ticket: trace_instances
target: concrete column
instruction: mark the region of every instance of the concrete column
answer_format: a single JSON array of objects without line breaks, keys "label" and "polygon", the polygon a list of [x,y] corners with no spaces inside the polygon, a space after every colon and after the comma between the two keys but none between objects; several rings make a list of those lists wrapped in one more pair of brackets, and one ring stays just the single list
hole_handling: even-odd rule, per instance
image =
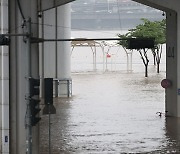
[{"label": "concrete column", "polygon": [[[42,48],[43,49],[42,52],[42,79],[45,78],[57,78],[57,70],[56,72],[57,64],[57,45],[55,41],[53,42],[44,42]],[[46,39],[56,39],[57,34],[56,31],[56,8],[55,8],[43,12],[43,32],[42,37]],[[56,97],[57,95],[57,84],[54,83],[54,91]]]},{"label": "concrete column", "polygon": [[[54,78],[58,79],[54,84],[54,88],[55,96],[63,96],[68,97],[68,93],[69,89],[71,92],[71,85],[70,87],[71,79],[70,59],[71,49],[71,42],[59,42],[53,41],[55,42],[44,42],[43,51],[44,49],[44,72],[42,69],[42,74],[44,74],[44,78]],[[43,24],[44,32],[43,37],[46,39],[69,39],[70,37],[71,25],[70,15],[71,16],[70,12],[71,8],[70,9],[70,4],[66,4],[57,8],[51,9],[43,12]]]},{"label": "concrete column", "polygon": [[[177,15],[177,50],[178,54],[177,55],[177,78],[178,82],[177,87],[178,88],[176,92],[178,93],[177,100],[177,117],[180,117],[180,11],[178,8]],[[180,3],[179,1],[179,5],[180,7]]]},{"label": "concrete column", "polygon": [[[43,45],[44,53],[44,77],[47,78],[55,78],[56,76],[56,68],[56,51],[55,42],[44,42],[44,47]],[[55,26],[55,9],[51,9],[46,11],[43,13],[43,18],[44,18],[43,22],[44,26],[44,35],[43,33],[45,39],[55,39],[56,32],[55,31],[56,27]]]},{"label": "concrete column", "polygon": [[[10,46],[10,64],[9,62],[10,68],[10,92],[10,126],[11,130],[10,135],[10,153],[11,151],[15,154],[18,154],[18,150],[17,145],[18,145],[17,140],[17,92],[16,94],[17,88],[17,52],[17,48],[16,44],[17,42],[16,37],[12,37],[11,39]],[[9,32],[12,33],[16,33],[17,31],[16,26],[15,26],[17,23],[17,9],[14,8],[16,8],[15,1],[11,0],[9,0],[9,13],[12,15],[9,15],[10,19],[10,28]]]},{"label": "concrete column", "polygon": [[180,118],[168,117],[164,120],[166,120],[165,123],[166,121],[165,125],[166,125],[165,129],[166,135],[167,136],[170,138],[172,139],[170,140],[175,140],[179,141],[180,139]]},{"label": "concrete column", "polygon": [[[26,121],[27,99],[26,99],[28,95],[27,91],[28,87],[27,88],[28,82],[28,65],[27,61],[31,58],[27,56],[27,45],[23,38],[24,37],[11,37],[10,52],[10,125],[11,129],[10,140],[10,152],[14,154],[25,154],[27,151],[27,141],[26,143],[27,136]],[[37,11],[37,0],[19,0],[19,7],[17,1],[13,0],[9,1],[10,6],[10,10],[9,14],[10,18],[10,33],[14,33],[21,34],[26,31],[26,25],[22,24],[25,18],[27,20],[30,16],[32,23],[32,32],[34,37],[36,37],[38,33],[37,32],[38,28]],[[37,44],[32,44],[31,61],[31,76],[35,78],[39,77],[38,68],[38,53]],[[33,148],[32,154],[39,154],[38,143],[38,127],[33,127],[33,145],[32,150]]]},{"label": "concrete column", "polygon": [[[61,97],[66,96],[68,95],[68,91],[69,87],[71,88],[69,80],[71,80],[71,59],[71,42],[57,42],[57,71],[57,78],[60,79],[58,91],[59,93],[58,95]],[[70,11],[71,9],[71,5],[69,4],[65,4],[67,5],[63,5],[57,8],[57,38],[60,39],[67,39],[71,37],[70,33],[71,29],[71,15]]]},{"label": "concrete column", "polygon": [[[0,96],[1,112],[1,120],[2,118],[1,125],[1,140],[2,138],[1,147],[1,152],[4,154],[9,153],[9,49],[7,46],[3,46],[2,48],[1,46],[0,59],[1,72],[0,79],[0,83],[1,91],[0,89],[1,94]],[[1,0],[1,33],[3,34],[8,32],[8,0]]]},{"label": "concrete column", "polygon": [[174,12],[168,12],[166,13],[167,19],[167,37],[166,56],[166,78],[172,81],[172,85],[171,87],[166,89],[166,97],[165,101],[167,114],[169,116],[178,116],[178,97],[177,95],[178,83],[180,80],[180,79],[177,78],[178,66],[178,56],[180,53],[177,52],[177,14]]}]

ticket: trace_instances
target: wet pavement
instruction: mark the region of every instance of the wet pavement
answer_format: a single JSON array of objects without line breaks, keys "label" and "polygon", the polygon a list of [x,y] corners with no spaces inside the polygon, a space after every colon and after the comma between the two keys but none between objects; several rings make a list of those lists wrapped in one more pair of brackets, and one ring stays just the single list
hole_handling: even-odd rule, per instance
[{"label": "wet pavement", "polygon": [[[98,72],[74,73],[72,74],[73,84],[73,98],[55,98],[54,103],[57,111],[56,115],[51,115],[51,154],[108,154],[131,153],[150,153],[154,154],[163,153],[180,153],[180,119],[174,118],[167,118],[164,116],[165,106],[164,99],[165,95],[164,90],[160,85],[161,80],[164,78],[166,72],[156,73],[154,66],[149,66],[149,77],[145,78],[143,72],[133,72],[129,73],[124,71],[108,72],[103,73]],[[48,116],[43,115],[40,124],[40,148],[41,154],[47,154],[49,149],[48,126]],[[162,112],[161,118],[156,112]]]}]

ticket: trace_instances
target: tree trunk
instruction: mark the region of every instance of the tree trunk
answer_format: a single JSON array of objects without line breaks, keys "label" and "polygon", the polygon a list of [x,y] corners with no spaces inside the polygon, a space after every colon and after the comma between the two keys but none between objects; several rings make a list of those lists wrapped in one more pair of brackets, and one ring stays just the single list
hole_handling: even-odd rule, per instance
[{"label": "tree trunk", "polygon": [[154,60],[154,65],[156,65],[156,54],[153,54]]},{"label": "tree trunk", "polygon": [[157,73],[161,72],[160,71],[160,61],[158,61],[157,64]]},{"label": "tree trunk", "polygon": [[145,65],[145,77],[148,77],[148,65]]}]

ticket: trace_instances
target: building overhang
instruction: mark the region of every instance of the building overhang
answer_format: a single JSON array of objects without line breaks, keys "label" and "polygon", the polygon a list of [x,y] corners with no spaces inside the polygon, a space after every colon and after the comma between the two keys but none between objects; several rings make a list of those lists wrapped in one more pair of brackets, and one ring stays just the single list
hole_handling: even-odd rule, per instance
[{"label": "building overhang", "polygon": [[167,12],[166,11],[168,12],[169,11],[176,11],[176,13],[179,9],[180,5],[180,1],[178,0],[132,0],[134,1],[142,4],[147,5],[154,8]]},{"label": "building overhang", "polygon": [[[142,4],[147,5],[154,8],[164,11],[172,11],[172,10],[177,12],[179,9],[180,5],[180,1],[178,0],[132,0],[134,1]],[[38,0],[38,11],[44,11],[63,5],[74,1],[76,0]]]}]

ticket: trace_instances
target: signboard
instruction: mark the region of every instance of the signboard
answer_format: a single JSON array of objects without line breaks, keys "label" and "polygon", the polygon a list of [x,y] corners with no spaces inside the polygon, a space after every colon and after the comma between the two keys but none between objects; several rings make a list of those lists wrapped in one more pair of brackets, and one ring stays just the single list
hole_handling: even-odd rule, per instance
[{"label": "signboard", "polygon": [[38,11],[43,11],[51,9],[59,6],[62,5],[66,4],[70,2],[74,1],[76,0],[39,0]]},{"label": "signboard", "polygon": [[128,40],[128,49],[139,49],[150,48],[154,48],[154,39],[150,38],[132,38]]}]

